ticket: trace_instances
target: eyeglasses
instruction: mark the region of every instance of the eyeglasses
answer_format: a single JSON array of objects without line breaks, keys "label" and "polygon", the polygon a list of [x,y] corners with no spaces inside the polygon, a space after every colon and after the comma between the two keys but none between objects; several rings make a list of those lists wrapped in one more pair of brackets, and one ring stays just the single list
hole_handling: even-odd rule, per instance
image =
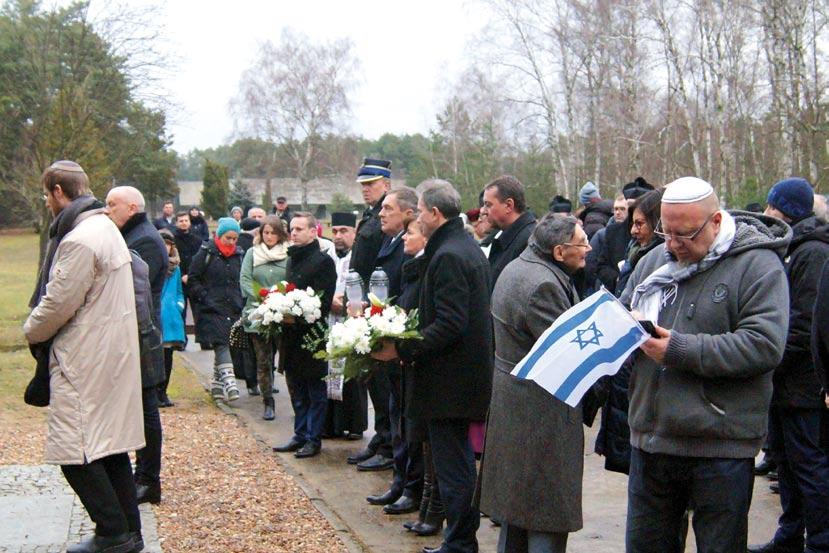
[{"label": "eyeglasses", "polygon": [[581,243],[563,243],[562,245],[574,247],[584,248],[588,248],[590,247],[589,243],[585,242]]},{"label": "eyeglasses", "polygon": [[670,239],[676,241],[690,242],[696,239],[696,238],[710,221],[717,212],[716,211],[707,217],[705,221],[696,231],[689,235],[678,235],[670,233],[665,233],[662,228],[661,219],[657,224],[654,234],[666,240]]},{"label": "eyeglasses", "polygon": [[[638,229],[639,229],[649,224],[647,220],[643,220],[641,221],[633,221],[632,226]],[[657,228],[659,225],[659,223],[657,223]]]}]

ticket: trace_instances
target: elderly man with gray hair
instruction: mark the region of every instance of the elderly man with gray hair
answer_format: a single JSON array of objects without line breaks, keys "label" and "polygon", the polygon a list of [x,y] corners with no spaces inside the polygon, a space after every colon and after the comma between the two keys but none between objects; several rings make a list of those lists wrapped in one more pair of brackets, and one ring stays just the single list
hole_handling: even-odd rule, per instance
[{"label": "elderly man with gray hair", "polygon": [[[399,343],[399,355],[412,369],[404,374],[404,394],[405,416],[424,421],[427,425],[439,487],[446,506],[447,527],[444,534],[444,543],[436,548],[423,548],[424,552],[478,552],[476,533],[480,523],[480,513],[472,505],[476,476],[475,458],[468,438],[470,421],[483,421],[488,408],[492,381],[492,325],[489,315],[490,266],[479,246],[465,230],[460,216],[461,206],[458,192],[447,181],[429,181],[421,185],[418,222],[428,241],[424,253],[426,264],[419,286],[419,329],[424,339]],[[374,356],[378,359],[389,360],[398,357],[398,347],[390,343]]]},{"label": "elderly man with gray hair", "polygon": [[[153,304],[153,323],[160,330],[160,312],[161,298],[169,260],[166,245],[157,230],[147,217],[144,198],[139,190],[131,186],[119,186],[111,189],[106,197],[106,213],[119,229],[129,249],[134,250],[148,265]],[[158,408],[157,386],[165,381],[166,375],[164,367],[163,348],[159,347],[151,352],[151,359],[141,363],[142,375],[142,399],[144,415],[144,430],[146,447],[136,453],[136,467],[135,476],[138,502],[159,503],[161,498],[160,483],[162,428]]]},{"label": "elderly man with gray hair", "polygon": [[574,408],[553,397],[534,382],[517,378],[510,374],[514,367],[531,349],[537,340],[560,315],[580,301],[571,276],[584,267],[586,255],[591,250],[586,234],[575,217],[548,213],[537,224],[524,251],[504,269],[494,288],[492,299],[495,339],[495,368],[493,380],[493,392],[487,431],[486,453],[481,470],[481,510],[502,523],[498,546],[498,553],[519,553],[536,552],[559,553],[566,551],[568,533],[582,529],[583,430],[581,405]]}]

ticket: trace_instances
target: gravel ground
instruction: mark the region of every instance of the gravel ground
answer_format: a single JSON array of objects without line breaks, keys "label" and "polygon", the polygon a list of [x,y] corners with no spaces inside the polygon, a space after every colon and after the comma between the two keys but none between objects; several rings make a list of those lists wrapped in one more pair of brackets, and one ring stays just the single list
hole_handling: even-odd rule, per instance
[{"label": "gravel ground", "polygon": [[[180,400],[175,408],[162,410],[164,432],[163,489],[162,503],[154,507],[161,544],[165,552],[223,551],[236,552],[343,552],[348,551],[328,521],[318,512],[290,475],[286,474],[272,453],[256,441],[236,418],[225,414],[200,398]],[[42,415],[33,421],[6,413],[0,416],[0,464],[38,464],[42,462],[45,425]]]}]

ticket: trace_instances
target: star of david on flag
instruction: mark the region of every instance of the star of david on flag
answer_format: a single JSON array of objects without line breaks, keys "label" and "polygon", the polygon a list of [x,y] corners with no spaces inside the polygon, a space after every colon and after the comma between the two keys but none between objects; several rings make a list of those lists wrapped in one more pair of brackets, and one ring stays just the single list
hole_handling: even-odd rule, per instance
[{"label": "star of david on flag", "polygon": [[589,388],[602,376],[615,374],[629,355],[650,337],[617,298],[603,288],[566,311],[541,335],[527,355],[516,365],[511,374],[517,377],[534,381],[558,399],[573,407],[577,405]]}]

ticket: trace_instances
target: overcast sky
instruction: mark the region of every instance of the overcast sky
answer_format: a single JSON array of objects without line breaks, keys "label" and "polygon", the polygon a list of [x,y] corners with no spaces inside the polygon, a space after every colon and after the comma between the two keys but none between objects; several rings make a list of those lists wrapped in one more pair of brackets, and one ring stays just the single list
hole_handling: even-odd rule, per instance
[{"label": "overcast sky", "polygon": [[236,94],[241,73],[254,61],[259,44],[267,40],[278,41],[283,28],[288,27],[319,40],[347,37],[353,41],[361,66],[359,85],[353,94],[353,119],[350,130],[369,138],[376,138],[386,132],[399,133],[426,132],[432,124],[442,96],[442,91],[466,65],[468,40],[486,23],[479,7],[461,0],[377,1],[267,1],[263,0],[201,1],[170,0],[162,6],[164,32],[177,69],[164,85],[171,98],[180,108],[171,113],[170,130],[177,152],[216,146],[232,139],[233,123],[228,111],[228,102]]}]

